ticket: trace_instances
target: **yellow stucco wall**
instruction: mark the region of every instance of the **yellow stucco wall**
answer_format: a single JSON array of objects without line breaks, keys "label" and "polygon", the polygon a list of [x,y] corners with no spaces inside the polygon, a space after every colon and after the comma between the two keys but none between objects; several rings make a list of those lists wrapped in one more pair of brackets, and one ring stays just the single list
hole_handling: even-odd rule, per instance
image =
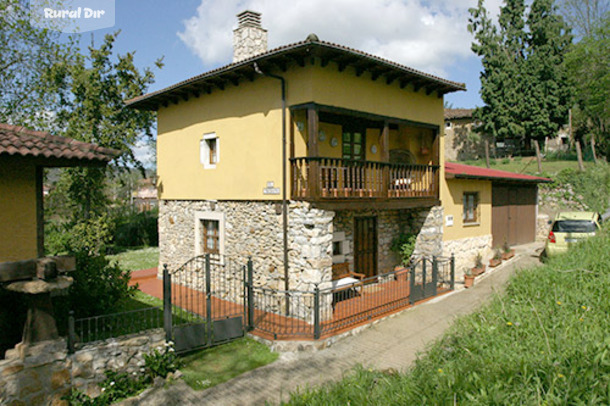
[{"label": "yellow stucco wall", "polygon": [[1,157],[0,162],[0,262],[23,260],[37,257],[36,195],[36,170],[34,166],[8,157]]},{"label": "yellow stucco wall", "polygon": [[[441,198],[444,209],[444,226],[443,241],[482,236],[491,234],[491,189],[491,181],[458,179],[449,179],[442,182],[441,191]],[[478,211],[479,221],[477,225],[464,225],[462,220],[463,208],[463,192],[479,192],[479,202]],[[454,220],[453,226],[446,226],[445,222],[448,215],[452,215]]]},{"label": "yellow stucco wall", "polygon": [[[160,199],[190,199],[249,200],[280,199],[282,195],[264,195],[263,190],[269,181],[276,187],[281,187],[282,173],[281,146],[281,104],[279,80],[263,77],[251,82],[241,82],[239,86],[228,85],[224,92],[216,89],[211,93],[160,108],[158,115],[157,159]],[[359,77],[349,68],[340,73],[333,63],[322,69],[319,65],[291,69],[282,74],[287,80],[287,106],[310,102],[437,125],[443,127],[443,99],[433,94],[427,96],[423,90],[417,93],[408,87],[402,90],[397,83],[388,86],[384,80],[372,81],[368,72]],[[200,142],[206,133],[215,133],[219,139],[220,159],[215,169],[205,169],[200,162]],[[327,141],[319,145],[320,156],[341,157],[340,147],[331,148],[329,142],[333,135],[341,139],[341,127],[322,122],[319,127],[327,133]],[[304,112],[297,112],[295,117],[295,156],[306,156],[306,118]],[[379,152],[373,154],[370,149],[371,144],[367,143],[367,160],[379,160]],[[366,132],[371,139],[378,138],[379,130],[371,129]],[[301,119],[305,126],[302,132],[296,124]]]}]

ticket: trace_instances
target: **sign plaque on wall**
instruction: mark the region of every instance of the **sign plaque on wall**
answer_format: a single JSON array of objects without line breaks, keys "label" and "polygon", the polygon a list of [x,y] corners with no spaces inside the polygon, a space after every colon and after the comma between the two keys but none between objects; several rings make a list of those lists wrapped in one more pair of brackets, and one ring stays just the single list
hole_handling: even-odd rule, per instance
[{"label": "sign plaque on wall", "polygon": [[263,190],[263,194],[266,195],[279,195],[280,193],[280,188],[276,188],[273,181],[269,181],[266,183],[266,187]]}]

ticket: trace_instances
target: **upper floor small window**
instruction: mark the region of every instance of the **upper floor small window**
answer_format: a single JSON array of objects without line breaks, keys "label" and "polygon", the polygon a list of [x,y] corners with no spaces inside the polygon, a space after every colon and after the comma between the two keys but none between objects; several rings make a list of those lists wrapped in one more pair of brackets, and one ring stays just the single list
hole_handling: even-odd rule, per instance
[{"label": "upper floor small window", "polygon": [[200,144],[200,159],[205,169],[214,169],[219,161],[220,155],[219,140],[216,133],[210,133],[204,135],[202,140]]},{"label": "upper floor small window", "polygon": [[448,128],[448,129],[452,127],[452,123],[450,121],[446,121],[445,124],[446,128]]},{"label": "upper floor small window", "polygon": [[479,196],[478,192],[465,192],[463,195],[463,224],[472,224],[478,222],[478,210]]}]

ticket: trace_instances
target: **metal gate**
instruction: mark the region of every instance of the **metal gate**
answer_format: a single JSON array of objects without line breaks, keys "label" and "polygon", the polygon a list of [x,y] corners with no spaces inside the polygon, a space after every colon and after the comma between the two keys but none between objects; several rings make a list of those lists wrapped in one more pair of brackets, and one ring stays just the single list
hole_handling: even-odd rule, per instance
[{"label": "metal gate", "polygon": [[194,257],[175,271],[171,271],[164,264],[163,277],[164,325],[167,341],[173,341],[176,352],[180,353],[210,346],[244,336],[244,316],[246,311],[245,290],[245,267],[225,256],[207,254],[203,256]]},{"label": "metal gate", "polygon": [[448,286],[452,291],[454,288],[454,279],[455,271],[453,258],[437,257],[421,257],[414,260],[410,267],[410,304],[437,295],[439,286]]}]

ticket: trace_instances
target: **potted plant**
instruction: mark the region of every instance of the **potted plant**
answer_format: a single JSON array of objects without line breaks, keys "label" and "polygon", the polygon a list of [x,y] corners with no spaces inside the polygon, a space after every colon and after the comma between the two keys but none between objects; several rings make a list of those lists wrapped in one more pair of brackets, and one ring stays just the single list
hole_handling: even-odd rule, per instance
[{"label": "potted plant", "polygon": [[415,249],[416,241],[417,236],[415,234],[405,233],[401,233],[400,235],[393,239],[390,248],[391,251],[397,254],[400,259],[400,264],[396,266],[395,270],[401,269],[409,266],[411,262],[411,257]]},{"label": "potted plant", "polygon": [[496,249],[494,253],[494,255],[492,259],[490,259],[489,266],[491,267],[495,267],[501,264],[502,262],[502,253],[500,249]]},{"label": "potted plant", "polygon": [[515,255],[515,250],[510,248],[510,247],[506,240],[505,241],[502,248],[503,251],[502,256],[503,261],[504,260],[507,260],[511,258]]},{"label": "potted plant", "polygon": [[466,267],[464,274],[464,284],[465,288],[469,288],[473,286],[474,285],[475,275],[473,275],[472,270],[467,268]]},{"label": "potted plant", "polygon": [[482,261],[482,256],[480,252],[476,255],[475,261],[475,265],[472,269],[471,272],[473,276],[477,276],[480,275],[485,272],[486,268]]}]

